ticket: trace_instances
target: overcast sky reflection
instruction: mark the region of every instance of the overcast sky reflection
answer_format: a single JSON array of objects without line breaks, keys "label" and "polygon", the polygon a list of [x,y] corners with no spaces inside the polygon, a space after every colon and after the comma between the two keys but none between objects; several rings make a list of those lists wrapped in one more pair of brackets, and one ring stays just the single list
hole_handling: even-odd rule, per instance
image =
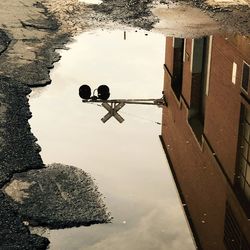
[{"label": "overcast sky reflection", "polygon": [[124,123],[120,124],[113,118],[104,124],[100,120],[107,112],[104,108],[89,104],[83,104],[78,96],[78,89],[81,84],[89,84],[93,89],[102,84],[109,85],[111,92],[111,98],[160,98],[163,84],[163,69],[165,42],[165,38],[158,34],[148,33],[141,31],[129,31],[125,41],[123,31],[99,31],[83,33],[70,45],[70,50],[61,52],[62,58],[51,73],[52,84],[46,88],[35,89],[31,95],[30,102],[33,115],[31,122],[32,130],[42,148],[42,156],[45,163],[58,162],[76,166],[88,172],[96,179],[96,183],[105,197],[105,201],[114,219],[111,224],[50,231],[51,249],[70,249],[139,250],[184,249],[195,249],[177,194],[167,162],[159,140],[160,126],[155,123],[161,121],[161,109],[154,106],[145,106],[127,105],[119,112],[125,119]]}]

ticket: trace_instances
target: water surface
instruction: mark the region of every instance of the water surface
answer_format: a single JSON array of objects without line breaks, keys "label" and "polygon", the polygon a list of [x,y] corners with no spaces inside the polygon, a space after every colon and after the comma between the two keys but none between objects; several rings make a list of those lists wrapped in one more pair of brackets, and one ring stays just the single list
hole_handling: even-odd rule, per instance
[{"label": "water surface", "polygon": [[104,124],[100,120],[107,112],[104,108],[91,104],[83,104],[78,96],[78,89],[81,84],[89,84],[94,90],[101,84],[109,85],[111,92],[111,98],[160,98],[163,85],[163,70],[165,42],[165,38],[159,34],[147,33],[143,31],[130,31],[126,33],[126,40],[123,31],[98,31],[84,33],[76,38],[75,42],[69,45],[70,50],[61,52],[62,58],[51,73],[52,83],[49,87],[34,90],[30,99],[30,103],[33,116],[31,120],[32,130],[42,148],[42,157],[45,163],[58,162],[76,166],[90,173],[95,179],[100,191],[104,194],[106,205],[114,218],[111,224],[98,225],[60,230],[52,230],[47,234],[51,242],[50,249],[78,249],[147,250],[184,249],[195,249],[192,239],[168,164],[159,140],[160,126],[154,122],[161,122],[161,109],[155,106],[125,106],[119,113],[125,118],[125,122],[120,124],[113,118]]},{"label": "water surface", "polygon": [[103,2],[100,0],[79,0],[79,2],[82,2],[88,4],[100,4]]}]

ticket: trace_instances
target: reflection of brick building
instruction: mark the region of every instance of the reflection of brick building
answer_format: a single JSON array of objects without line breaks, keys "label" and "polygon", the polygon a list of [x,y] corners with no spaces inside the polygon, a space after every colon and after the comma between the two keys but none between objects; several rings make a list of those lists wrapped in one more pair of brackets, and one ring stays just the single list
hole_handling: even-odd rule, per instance
[{"label": "reflection of brick building", "polygon": [[250,116],[250,77],[249,73],[250,57],[250,38],[239,36],[230,37],[213,36],[194,39],[166,38],[165,80],[164,91],[168,101],[168,107],[163,109],[163,123],[161,139],[171,166],[172,171],[189,221],[199,248],[211,250],[216,249],[250,249]]}]

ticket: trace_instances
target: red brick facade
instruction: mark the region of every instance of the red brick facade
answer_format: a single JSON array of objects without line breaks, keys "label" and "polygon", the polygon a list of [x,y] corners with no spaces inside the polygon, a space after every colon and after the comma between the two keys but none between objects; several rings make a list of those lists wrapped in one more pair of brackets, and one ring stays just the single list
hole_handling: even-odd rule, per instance
[{"label": "red brick facade", "polygon": [[[191,69],[194,62],[194,39],[184,39],[183,56],[183,67],[182,89],[179,101],[173,90],[172,84],[174,57],[173,38],[166,38],[166,52],[164,86],[164,92],[169,105],[163,109],[162,141],[172,169],[179,191],[199,248],[208,250],[235,249],[236,240],[228,228],[228,219],[232,215],[239,227],[240,235],[244,242],[242,249],[248,249],[250,240],[249,203],[243,205],[235,190],[235,182],[237,159],[240,117],[242,102],[249,108],[249,100],[247,94],[243,95],[241,89],[243,62],[250,64],[250,38],[237,36],[231,37],[213,36],[208,39],[202,50],[207,57],[207,61],[203,63],[203,73],[197,76]],[[192,105],[197,106],[197,102],[204,103],[204,115],[202,119],[198,116],[192,121]],[[233,65],[238,65],[234,84],[232,78]],[[197,90],[202,75],[204,90],[200,92]],[[228,242],[228,234],[232,242],[226,243],[224,237]],[[232,244],[231,248],[227,248],[225,244]],[[197,119],[197,127],[195,123]]]}]

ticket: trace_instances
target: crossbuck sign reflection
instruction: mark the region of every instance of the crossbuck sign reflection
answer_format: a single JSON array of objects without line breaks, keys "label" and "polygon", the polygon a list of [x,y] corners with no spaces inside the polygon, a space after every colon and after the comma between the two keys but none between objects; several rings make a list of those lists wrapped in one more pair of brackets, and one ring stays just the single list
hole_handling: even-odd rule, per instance
[{"label": "crossbuck sign reflection", "polygon": [[103,123],[104,123],[109,120],[112,116],[118,121],[121,123],[124,121],[124,118],[120,116],[117,112],[126,104],[124,103],[112,103],[110,104],[106,102],[105,102],[101,104],[103,105],[102,106],[109,112],[101,119]]}]

